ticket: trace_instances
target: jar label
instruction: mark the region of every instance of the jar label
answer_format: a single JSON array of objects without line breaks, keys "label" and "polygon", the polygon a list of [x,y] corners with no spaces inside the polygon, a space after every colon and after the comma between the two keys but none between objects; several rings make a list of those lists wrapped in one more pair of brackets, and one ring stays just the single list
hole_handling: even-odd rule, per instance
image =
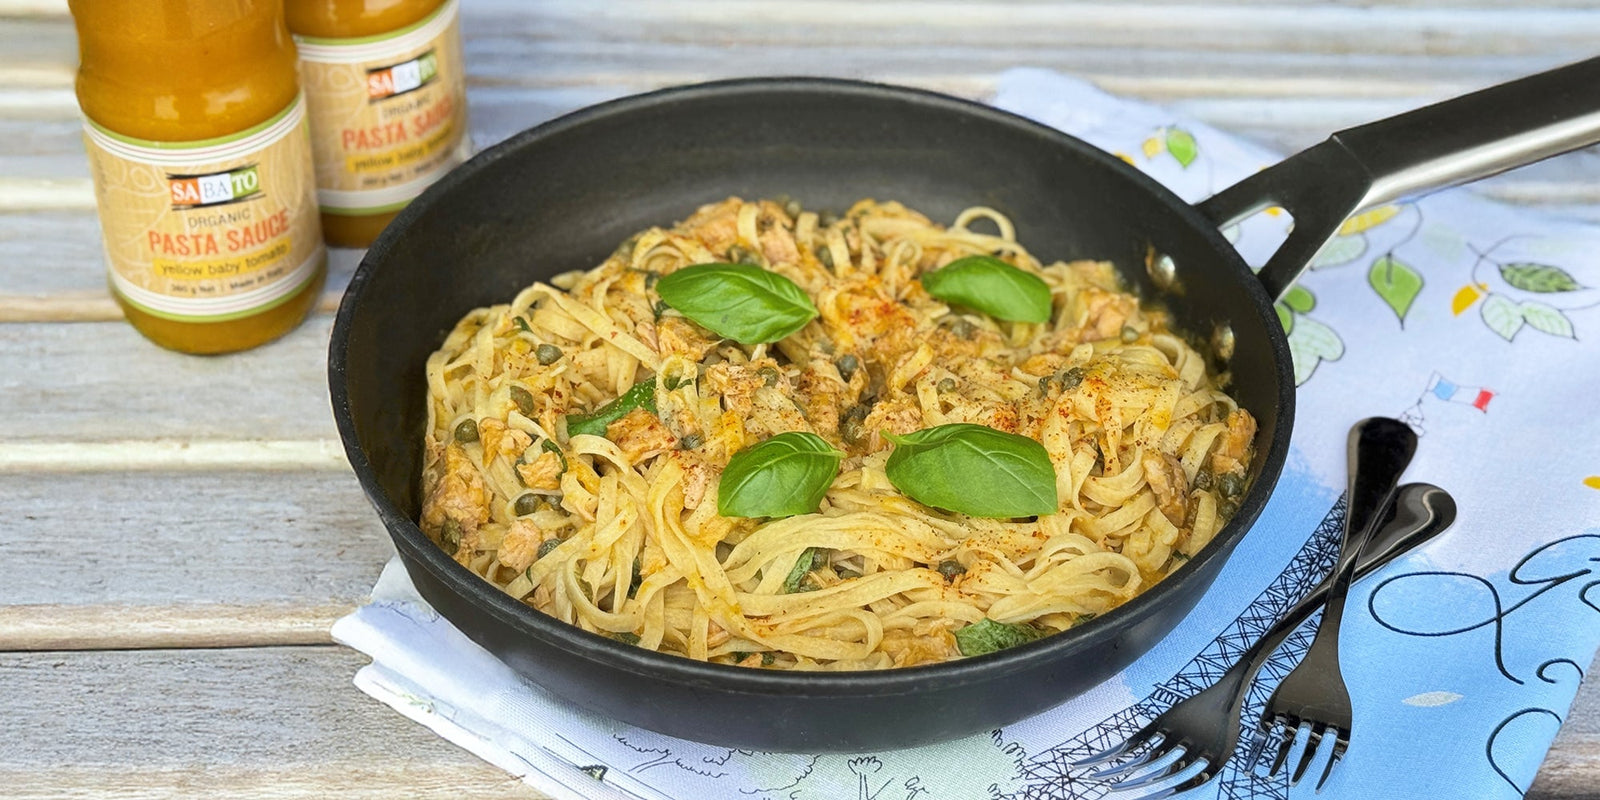
[{"label": "jar label", "polygon": [[319,197],[323,212],[354,215],[384,213],[401,207],[466,157],[468,147],[464,71],[461,54],[457,0],[450,0],[428,17],[406,28],[379,36],[345,39],[295,36],[301,64],[301,80],[308,99]]},{"label": "jar label", "polygon": [[319,225],[303,97],[269,120],[235,135],[194,142],[155,142],[124,137],[85,120],[86,149],[96,192],[110,279],[114,291],[133,306],[158,317],[191,322],[216,322],[246,317],[287,301],[313,277],[326,256]]}]

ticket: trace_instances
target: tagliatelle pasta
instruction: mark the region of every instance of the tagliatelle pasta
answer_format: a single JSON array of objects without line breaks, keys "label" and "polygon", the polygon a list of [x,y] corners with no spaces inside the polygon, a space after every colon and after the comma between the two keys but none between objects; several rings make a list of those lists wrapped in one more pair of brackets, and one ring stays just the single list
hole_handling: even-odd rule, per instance
[{"label": "tagliatelle pasta", "polygon": [[[1244,488],[1256,423],[1219,386],[1201,355],[1121,287],[1109,262],[1038,263],[1017,240],[1009,219],[991,209],[969,208],[946,229],[897,203],[864,201],[829,219],[788,202],[729,200],[704,207],[680,225],[638,233],[598,267],[529,286],[506,304],[471,311],[427,363],[428,408],[421,528],[461,564],[536,609],[585,630],[696,659],[769,668],[871,669],[939,662],[1036,636],[1070,628],[1139,594],[1205,545],[1233,513]],[[951,423],[973,423],[1036,439],[1055,470],[1057,512],[1028,518],[982,519],[922,506],[897,490],[884,471],[893,446],[885,437]],[[799,285],[819,315],[775,343],[748,345],[722,338],[659,302],[654,282],[686,266],[718,262],[758,265]],[[817,434],[845,456],[817,512],[779,519],[732,518],[718,514],[719,480],[731,457],[757,443],[790,430]],[[933,299],[918,278],[961,257],[987,253],[1042,279],[1050,290],[1051,317],[1043,323],[1007,322]]]}]

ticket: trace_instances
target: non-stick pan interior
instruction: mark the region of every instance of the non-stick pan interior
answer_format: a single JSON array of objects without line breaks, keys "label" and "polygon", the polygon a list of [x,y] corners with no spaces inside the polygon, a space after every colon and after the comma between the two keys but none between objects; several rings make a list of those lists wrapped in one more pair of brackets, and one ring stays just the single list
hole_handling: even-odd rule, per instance
[{"label": "non-stick pan interior", "polygon": [[[593,267],[636,230],[679,221],[701,205],[735,195],[751,199],[787,193],[809,208],[842,211],[860,197],[900,201],[945,224],[967,206],[987,205],[1011,216],[1020,240],[1041,260],[1109,259],[1145,297],[1158,297],[1144,269],[1152,249],[1175,260],[1184,293],[1161,297],[1184,327],[1206,339],[1219,321],[1231,325],[1236,345],[1230,365],[1237,399],[1260,420],[1258,471],[1266,465],[1270,485],[1283,458],[1279,412],[1290,401],[1282,336],[1265,295],[1221,237],[1196,213],[1113,156],[1015,117],[940,96],[855,83],[799,80],[742,82],[677,90],[601,106],[526,132],[476,157],[414,202],[368,253],[341,311],[334,347],[335,410],[357,443],[356,471],[393,506],[385,522],[416,518],[424,410],[423,363],[462,314],[475,307],[508,301],[520,288],[563,271]],[[1067,681],[1080,691],[1115,672],[1160,638],[1188,608],[1127,613],[1138,642],[1121,633],[1112,652],[1096,658]],[[1194,563],[1129,605],[1167,603],[1159,595],[1182,595],[1190,605],[1219,567]],[[1249,525],[1266,495],[1252,491],[1231,531]],[[403,552],[421,539],[413,529],[395,532]],[[1053,687],[1055,701],[1070,695],[1073,686]],[[1114,625],[1115,612],[1095,622]]]}]

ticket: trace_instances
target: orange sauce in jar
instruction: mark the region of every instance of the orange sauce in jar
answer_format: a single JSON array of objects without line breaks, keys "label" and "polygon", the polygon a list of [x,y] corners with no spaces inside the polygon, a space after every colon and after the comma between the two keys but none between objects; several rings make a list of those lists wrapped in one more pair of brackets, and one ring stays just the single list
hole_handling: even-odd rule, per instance
[{"label": "orange sauce in jar", "polygon": [[271,0],[147,0],[69,0],[81,48],[76,95],[86,118],[85,138],[105,239],[111,289],[131,325],[162,347],[193,353],[217,353],[247,349],[278,337],[295,327],[315,304],[327,268],[317,215],[308,128],[297,79],[295,49],[278,2]]},{"label": "orange sauce in jar", "polygon": [[457,0],[286,0],[287,21],[299,45],[302,80],[308,99],[324,234],[330,244],[363,248],[372,242],[405,204],[466,157],[469,146]]}]

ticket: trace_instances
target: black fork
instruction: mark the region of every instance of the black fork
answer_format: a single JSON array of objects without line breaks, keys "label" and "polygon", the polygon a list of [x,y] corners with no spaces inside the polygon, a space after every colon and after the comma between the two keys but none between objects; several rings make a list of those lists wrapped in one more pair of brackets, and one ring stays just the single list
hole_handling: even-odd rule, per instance
[{"label": "black fork", "polygon": [[1416,436],[1406,424],[1394,419],[1375,417],[1360,421],[1350,433],[1348,448],[1350,467],[1347,510],[1342,549],[1334,570],[1323,616],[1313,643],[1301,663],[1285,677],[1269,699],[1260,722],[1251,761],[1254,765],[1274,727],[1281,731],[1281,742],[1268,774],[1274,775],[1284,768],[1295,744],[1304,730],[1304,747],[1290,777],[1290,785],[1298,784],[1319,752],[1322,740],[1332,734],[1335,742],[1317,785],[1319,791],[1348,748],[1353,724],[1351,700],[1339,665],[1339,630],[1348,593],[1354,575],[1357,555],[1381,523],[1384,510],[1392,500],[1399,478],[1415,452]]},{"label": "black fork", "polygon": [[[1126,778],[1111,789],[1120,793],[1175,777],[1198,762],[1201,769],[1177,784],[1139,796],[1144,800],[1152,800],[1196,788],[1210,781],[1232,756],[1240,736],[1240,712],[1249,682],[1273,653],[1300,625],[1322,606],[1332,579],[1331,574],[1293,607],[1214,684],[1168,709],[1120,744],[1075,763],[1078,768],[1100,767],[1088,778],[1107,780]],[[1357,566],[1357,579],[1370,574],[1452,526],[1457,508],[1449,494],[1436,486],[1420,483],[1401,487],[1385,524],[1362,550]],[[1168,754],[1183,750],[1175,760]]]}]

